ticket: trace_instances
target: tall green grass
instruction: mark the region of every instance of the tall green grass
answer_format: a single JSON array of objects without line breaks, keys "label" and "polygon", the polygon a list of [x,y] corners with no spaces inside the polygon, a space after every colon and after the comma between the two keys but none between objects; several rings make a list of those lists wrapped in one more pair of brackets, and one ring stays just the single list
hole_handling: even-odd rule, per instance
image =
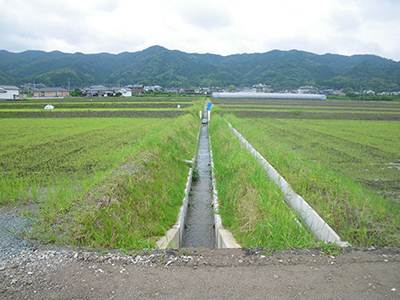
[{"label": "tall green grass", "polygon": [[[88,195],[84,195],[80,200],[86,205],[76,211],[71,233],[72,238],[83,244],[93,246],[102,246],[124,248],[133,248],[154,247],[156,240],[165,234],[166,230],[175,223],[184,194],[185,183],[189,167],[184,161],[194,156],[196,148],[196,136],[198,128],[198,121],[193,115],[177,118],[170,126],[147,137],[137,149],[129,155],[127,161],[132,172],[116,176],[113,172],[105,184],[109,203],[103,201],[100,205],[95,206],[86,202]],[[105,192],[101,189],[100,194]]]},{"label": "tall green grass", "polygon": [[304,226],[299,224],[294,213],[283,201],[283,196],[280,190],[269,180],[265,171],[240,143],[230,130],[226,122],[219,117],[214,115],[210,124],[210,131],[218,193],[219,209],[224,225],[232,232],[240,244],[245,247],[263,247],[275,249],[283,249],[293,247],[305,248],[317,245],[319,243]]}]

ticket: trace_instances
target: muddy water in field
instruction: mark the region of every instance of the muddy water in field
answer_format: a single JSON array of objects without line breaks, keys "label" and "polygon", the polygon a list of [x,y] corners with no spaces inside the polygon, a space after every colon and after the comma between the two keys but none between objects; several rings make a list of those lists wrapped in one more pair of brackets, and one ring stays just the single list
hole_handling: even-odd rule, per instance
[{"label": "muddy water in field", "polygon": [[192,182],[191,191],[189,198],[189,205],[186,218],[186,221],[182,244],[183,247],[194,247],[215,248],[215,235],[213,225],[214,219],[212,205],[211,207],[212,199],[211,188],[212,180],[210,174],[210,159],[208,133],[208,124],[203,124],[201,129],[197,157],[197,168],[199,172],[199,180]]}]

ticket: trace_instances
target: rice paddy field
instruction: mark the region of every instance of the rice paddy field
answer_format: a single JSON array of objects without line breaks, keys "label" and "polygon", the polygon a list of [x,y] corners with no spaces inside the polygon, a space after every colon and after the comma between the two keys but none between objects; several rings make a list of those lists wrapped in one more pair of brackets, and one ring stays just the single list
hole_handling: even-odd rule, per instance
[{"label": "rice paddy field", "polygon": [[244,99],[213,99],[213,103],[225,111],[223,113],[233,114],[239,117],[283,118],[312,119],[357,120],[375,120],[400,121],[400,107],[399,102],[385,102],[363,101],[339,101],[303,100]]},{"label": "rice paddy field", "polygon": [[[168,118],[180,116],[186,114],[188,109],[193,106],[192,102],[194,97],[187,97],[171,98],[165,97],[151,98],[136,97],[127,99],[121,98],[76,98],[54,99],[33,99],[22,101],[14,101],[0,102],[0,118],[62,118],[77,117],[85,118],[89,117],[93,118],[134,117],[147,118],[164,117]],[[55,109],[43,109],[47,105],[52,105]]]},{"label": "rice paddy field", "polygon": [[[35,229],[31,237],[51,242],[94,247],[139,248],[150,248],[176,220],[183,197],[187,175],[190,167],[184,160],[191,160],[196,153],[200,103],[197,98],[184,98],[179,101],[164,99],[140,98],[141,102],[110,99],[83,99],[34,100],[0,103],[0,208],[8,210],[14,207],[32,219]],[[54,105],[54,110],[43,110],[46,104]]]},{"label": "rice paddy field", "polygon": [[[197,134],[200,126],[199,113],[205,103],[203,97],[138,97],[134,98],[80,98],[41,100],[34,99],[0,103],[0,211],[19,211],[32,220],[34,231],[26,234],[32,238],[48,242],[70,244],[80,246],[132,249],[154,247],[157,240],[175,223],[184,194],[184,188],[190,166],[185,161],[195,157],[197,146]],[[292,186],[328,223],[345,240],[356,246],[383,246],[398,245],[400,237],[400,138],[400,103],[384,102],[261,100],[250,99],[214,99],[210,125],[211,145],[213,150],[220,210],[224,225],[231,230],[242,246],[281,249],[296,247],[305,248],[321,245],[298,220],[295,213],[283,202],[283,195],[267,178],[265,173],[228,129],[227,120],[265,157]],[[49,104],[54,106],[53,110],[42,109]]]},{"label": "rice paddy field", "polygon": [[[310,205],[336,230],[343,240],[347,240],[353,245],[393,245],[399,243],[400,231],[400,138],[400,103],[370,102],[318,101],[234,99],[228,100],[214,99],[214,114],[218,113],[235,127],[275,168]],[[229,207],[232,197],[224,193],[225,190],[232,194],[238,188],[221,185],[221,206]],[[231,157],[224,165],[220,165],[218,182],[223,182],[224,174],[229,169],[232,162]],[[223,145],[226,138],[214,132],[213,140]],[[216,118],[215,124],[218,128],[228,126]],[[249,170],[247,177],[251,176],[251,171],[243,165],[243,170]],[[227,219],[233,214],[231,210]],[[223,129],[213,129],[217,132]],[[233,135],[227,132],[223,135]],[[262,195],[256,197],[263,199]]]}]

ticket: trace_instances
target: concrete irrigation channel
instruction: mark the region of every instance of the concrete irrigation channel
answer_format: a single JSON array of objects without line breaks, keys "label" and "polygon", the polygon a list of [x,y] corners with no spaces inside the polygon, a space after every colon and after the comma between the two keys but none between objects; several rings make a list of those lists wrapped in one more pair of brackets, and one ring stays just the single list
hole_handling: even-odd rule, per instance
[{"label": "concrete irrigation channel", "polygon": [[211,188],[210,163],[210,156],[208,138],[208,123],[203,121],[208,119],[207,118],[206,112],[203,118],[199,138],[196,165],[196,180],[192,181],[191,190],[189,196],[187,214],[183,236],[182,247],[196,247],[215,248],[215,234],[213,228],[214,218],[213,213]]},{"label": "concrete irrigation channel", "polygon": [[[199,112],[202,120],[198,138],[198,151],[192,167],[189,172],[188,179],[186,184],[185,195],[176,223],[172,228],[168,230],[167,234],[157,242],[157,247],[162,249],[169,248],[179,248],[183,247],[188,248],[240,248],[240,246],[230,232],[222,226],[222,221],[218,211],[218,200],[217,196],[216,183],[213,177],[213,164],[208,131],[208,122],[210,118],[210,104],[208,107],[206,102],[203,112]],[[197,173],[195,177],[196,181],[193,181],[193,173]]]}]

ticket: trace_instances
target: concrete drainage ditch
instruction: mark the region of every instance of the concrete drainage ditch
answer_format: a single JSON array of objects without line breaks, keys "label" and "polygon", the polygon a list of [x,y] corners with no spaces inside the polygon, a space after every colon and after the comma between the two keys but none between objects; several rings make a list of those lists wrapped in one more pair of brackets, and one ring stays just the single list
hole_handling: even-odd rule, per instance
[{"label": "concrete drainage ditch", "polygon": [[221,218],[218,213],[218,202],[216,184],[213,174],[213,167],[212,154],[208,132],[208,122],[210,118],[210,108],[205,105],[204,112],[199,114],[202,120],[198,138],[198,149],[196,159],[195,158],[198,172],[198,180],[193,181],[194,166],[189,172],[185,190],[185,196],[176,223],[172,228],[168,230],[166,235],[157,242],[157,247],[162,249],[169,248],[193,247],[196,248],[240,248],[232,234],[222,226]]}]

